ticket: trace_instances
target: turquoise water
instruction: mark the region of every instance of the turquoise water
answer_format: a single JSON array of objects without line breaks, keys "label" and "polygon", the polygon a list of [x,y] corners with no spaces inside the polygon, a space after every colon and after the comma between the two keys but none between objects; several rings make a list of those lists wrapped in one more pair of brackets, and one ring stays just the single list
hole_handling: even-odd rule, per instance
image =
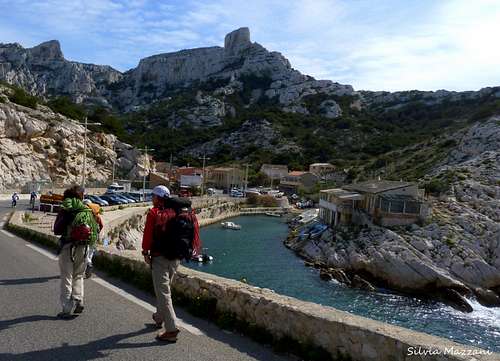
[{"label": "turquoise water", "polygon": [[377,293],[351,289],[334,282],[321,281],[317,270],[305,267],[303,261],[283,245],[288,229],[281,219],[267,216],[242,216],[230,220],[242,226],[241,231],[227,230],[216,224],[202,228],[201,233],[203,245],[214,258],[211,264],[199,264],[190,263],[186,266],[206,272],[237,280],[245,278],[249,284],[274,290],[278,293],[329,306],[355,314],[451,339],[457,342],[500,352],[500,309],[486,308],[473,301],[474,313],[464,314],[441,304],[388,293]]}]

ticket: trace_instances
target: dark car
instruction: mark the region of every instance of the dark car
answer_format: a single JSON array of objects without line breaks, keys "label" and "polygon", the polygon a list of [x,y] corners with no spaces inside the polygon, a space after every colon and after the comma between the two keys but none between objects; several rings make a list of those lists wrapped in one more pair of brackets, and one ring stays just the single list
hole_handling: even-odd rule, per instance
[{"label": "dark car", "polygon": [[101,195],[103,196],[98,196],[108,202],[111,205],[115,205],[126,204],[126,202],[112,195]]},{"label": "dark car", "polygon": [[141,194],[137,193],[125,192],[127,193],[124,193],[126,196],[133,199],[137,202],[141,202]]},{"label": "dark car", "polygon": [[121,193],[117,193],[113,195],[118,198],[123,200],[124,201],[128,204],[129,203],[135,203],[137,202],[133,199]]},{"label": "dark car", "polygon": [[93,195],[86,195],[85,198],[90,200],[93,203],[97,204],[102,207],[103,206],[109,206],[109,203],[106,201],[97,196]]}]

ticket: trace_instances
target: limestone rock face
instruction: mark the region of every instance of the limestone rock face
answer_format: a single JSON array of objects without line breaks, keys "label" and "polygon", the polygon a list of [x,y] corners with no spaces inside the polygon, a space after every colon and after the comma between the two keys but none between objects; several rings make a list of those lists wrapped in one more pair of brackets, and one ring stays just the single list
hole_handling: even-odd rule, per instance
[{"label": "limestone rock face", "polygon": [[210,127],[221,125],[223,119],[226,115],[226,104],[221,100],[219,98],[208,95],[203,95],[202,92],[198,92],[195,105],[175,111],[170,117],[168,122],[169,126],[175,128],[179,127],[183,124],[188,124],[195,128]]},{"label": "limestone rock face", "polygon": [[236,30],[226,35],[224,43],[225,56],[229,57],[238,55],[244,50],[251,46],[252,44],[250,40],[250,32],[249,28],[245,27]]},{"label": "limestone rock face", "polygon": [[320,110],[323,115],[328,118],[333,119],[340,117],[342,114],[342,110],[338,104],[333,100],[325,100],[327,101],[323,101],[320,105]]},{"label": "limestone rock face", "polygon": [[212,155],[223,150],[226,152],[231,152],[232,156],[238,158],[238,150],[243,150],[247,144],[251,144],[261,150],[272,150],[279,153],[292,152],[298,152],[302,149],[294,143],[284,140],[280,133],[272,127],[271,123],[264,119],[258,120],[248,120],[244,122],[240,128],[234,131],[223,134],[219,137],[187,151],[185,153],[193,156]]},{"label": "limestone rock face", "polygon": [[103,66],[67,61],[64,57],[58,41],[52,40],[31,48],[26,49],[17,44],[0,44],[0,79],[9,83],[20,86],[32,93],[39,96],[70,94],[76,100],[80,102],[88,98],[100,97],[99,102],[107,104],[105,96],[107,86],[121,79],[121,73],[108,66]]},{"label": "limestone rock face", "polygon": [[[289,61],[279,52],[269,51],[259,44],[251,41],[249,28],[243,27],[226,35],[223,47],[211,47],[183,50],[175,52],[155,55],[140,60],[139,65],[123,74],[107,66],[102,66],[72,62],[65,59],[57,41],[49,41],[32,48],[26,49],[17,44],[0,44],[0,79],[22,87],[34,94],[42,96],[55,95],[69,95],[76,101],[116,107],[120,110],[131,111],[165,98],[171,90],[214,80],[226,80],[234,83],[246,76],[269,79],[269,85],[261,89],[252,89],[253,102],[264,97],[277,99],[280,104],[286,111],[308,113],[301,101],[306,95],[323,94],[340,96],[355,94],[351,85],[343,85],[327,80],[316,80],[292,68]],[[195,126],[199,123],[216,124],[215,120],[201,120],[195,116],[192,120]],[[325,113],[329,118],[339,114],[339,109],[333,109]]]},{"label": "limestone rock face", "polygon": [[[39,180],[47,180],[59,184],[65,185],[80,182],[83,165],[83,126],[57,113],[42,105],[38,105],[36,110],[12,103],[3,94],[7,89],[0,87],[0,163],[0,189],[10,188],[21,189],[27,182]],[[132,172],[140,161],[138,152],[129,145],[118,141],[114,135],[88,132],[87,163],[87,180],[104,182],[111,178],[113,160],[117,165],[117,172],[124,174]]]},{"label": "limestone rock face", "polygon": [[[434,170],[430,175],[452,174],[456,175],[451,185],[453,190],[448,197],[430,200],[432,204],[432,214],[424,225],[386,228],[374,226],[356,229],[340,229],[323,233],[320,239],[302,241],[292,238],[286,244],[308,260],[323,263],[326,267],[339,268],[355,274],[367,275],[390,288],[413,293],[432,294],[436,291],[444,300],[456,294],[451,289],[467,295],[476,294],[483,304],[497,306],[500,286],[500,153],[498,143],[500,124],[495,116],[484,122],[475,124],[464,131],[456,132],[457,145],[449,154],[448,159]],[[455,296],[456,306],[463,310],[470,310]]]}]

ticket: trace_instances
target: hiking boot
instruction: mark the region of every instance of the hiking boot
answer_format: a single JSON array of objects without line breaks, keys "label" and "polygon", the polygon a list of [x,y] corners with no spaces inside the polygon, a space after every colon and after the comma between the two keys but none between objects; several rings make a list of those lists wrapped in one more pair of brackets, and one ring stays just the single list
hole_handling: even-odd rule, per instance
[{"label": "hiking boot", "polygon": [[70,319],[74,316],[70,313],[66,312],[61,312],[57,314],[57,317],[61,319]]},{"label": "hiking boot", "polygon": [[85,271],[85,279],[88,279],[92,277],[93,267],[91,266],[87,266],[86,270]]},{"label": "hiking boot", "polygon": [[75,314],[81,314],[83,312],[84,308],[84,306],[80,303],[82,302],[77,302],[75,308],[73,312]]},{"label": "hiking boot", "polygon": [[163,322],[159,317],[157,313],[153,313],[152,316],[153,321],[155,322],[155,326],[157,329],[161,329],[162,328],[162,324]]},{"label": "hiking boot", "polygon": [[174,343],[177,341],[177,336],[180,331],[179,330],[175,330],[177,331],[166,332],[157,335],[156,338],[158,341]]}]

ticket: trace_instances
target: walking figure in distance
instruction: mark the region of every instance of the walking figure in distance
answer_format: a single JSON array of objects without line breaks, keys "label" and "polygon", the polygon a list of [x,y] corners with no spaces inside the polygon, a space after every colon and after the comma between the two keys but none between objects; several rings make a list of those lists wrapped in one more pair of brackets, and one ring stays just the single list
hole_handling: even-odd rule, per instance
[{"label": "walking figure in distance", "polygon": [[19,194],[18,196],[17,192],[14,192],[11,198],[12,200],[12,207],[16,207],[17,203],[17,202],[19,199]]},{"label": "walking figure in distance", "polygon": [[30,195],[30,207],[32,210],[34,212],[36,200],[37,199],[37,195],[36,191],[33,190]]}]

